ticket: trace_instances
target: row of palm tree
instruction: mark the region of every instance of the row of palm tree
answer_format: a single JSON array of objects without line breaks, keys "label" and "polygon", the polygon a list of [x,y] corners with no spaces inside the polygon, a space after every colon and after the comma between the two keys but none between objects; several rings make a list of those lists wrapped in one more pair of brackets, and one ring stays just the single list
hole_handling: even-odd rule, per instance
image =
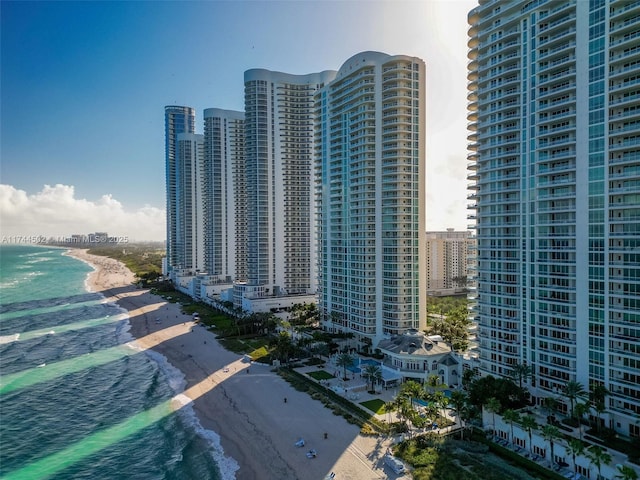
[{"label": "row of palm tree", "polygon": [[[576,381],[567,381],[560,394],[568,400],[570,417],[578,422],[592,411],[596,413],[598,420],[596,428],[600,428],[602,414],[606,412],[606,398],[610,393],[603,384],[591,384],[588,394],[588,400],[584,402],[579,402],[579,398],[586,398],[587,392],[582,384]],[[518,363],[513,366],[510,375],[512,379],[518,383],[522,395],[527,394],[523,384],[532,376],[533,371],[529,365],[522,363]],[[550,413],[558,407],[557,399],[552,397],[548,397],[544,400]]]},{"label": "row of palm tree", "polygon": [[[556,442],[562,438],[560,431],[555,425],[547,424],[542,426],[538,425],[534,416],[530,415],[521,416],[516,410],[507,409],[502,412],[502,419],[510,425],[510,443],[514,441],[513,427],[516,422],[529,436],[529,451],[533,456],[533,444],[532,439],[533,431],[539,428],[543,439],[548,443],[552,459],[556,458],[554,448]],[[577,466],[576,457],[583,455],[589,459],[590,465],[595,466],[598,472],[598,478],[602,478],[601,470],[603,465],[609,465],[613,459],[606,450],[597,445],[586,446],[582,439],[570,438],[567,443],[565,448],[572,458],[574,473],[577,473]],[[634,469],[627,466],[618,466],[618,475],[614,478],[626,480],[636,480],[638,476]],[[495,426],[495,413],[500,412],[501,408],[499,401],[493,397],[488,399],[485,406],[493,416],[493,422]],[[568,392],[572,394],[580,390],[570,386]]]}]

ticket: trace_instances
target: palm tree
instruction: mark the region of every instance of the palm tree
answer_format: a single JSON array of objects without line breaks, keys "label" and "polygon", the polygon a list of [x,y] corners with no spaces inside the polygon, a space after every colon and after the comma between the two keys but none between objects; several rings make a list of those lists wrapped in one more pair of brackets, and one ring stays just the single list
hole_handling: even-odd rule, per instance
[{"label": "palm tree", "polygon": [[579,382],[575,381],[570,381],[563,387],[563,394],[570,402],[570,417],[573,418],[574,416],[574,403],[576,399],[580,396],[585,394],[584,387]]},{"label": "palm tree", "polygon": [[462,385],[465,390],[469,387],[469,386],[474,380],[477,375],[476,371],[470,368],[465,370],[464,371],[462,377]]},{"label": "palm tree", "polygon": [[576,456],[582,455],[585,450],[585,446],[582,441],[574,438],[571,438],[567,444],[567,448],[572,457],[574,468],[574,474],[577,473]]},{"label": "palm tree", "polygon": [[449,399],[442,390],[431,394],[431,400],[441,411],[442,416],[443,420],[446,419],[446,410],[449,404]]},{"label": "palm tree", "polygon": [[638,476],[637,472],[633,468],[626,465],[617,465],[617,469],[619,473],[613,478],[624,480],[637,480]]},{"label": "palm tree", "polygon": [[546,425],[542,428],[541,432],[544,439],[549,442],[550,448],[551,458],[551,462],[553,465],[555,459],[554,452],[554,441],[560,438],[559,430],[556,426],[552,425]]},{"label": "palm tree", "polygon": [[431,374],[427,379],[426,385],[429,387],[431,392],[435,392],[436,390],[439,386],[440,382],[440,378],[439,376],[435,374]]},{"label": "palm tree", "polygon": [[273,342],[273,355],[282,362],[286,362],[291,355],[293,351],[294,347],[292,343],[290,335],[285,331],[280,331],[279,335],[276,338]]},{"label": "palm tree", "polygon": [[589,412],[590,406],[588,402],[581,403],[579,402],[575,404],[574,413],[578,421],[578,428],[580,439],[582,441],[582,426],[581,421],[585,414]]},{"label": "palm tree", "polygon": [[590,460],[590,464],[595,465],[598,471],[598,480],[602,479],[601,478],[601,466],[610,464],[612,457],[603,449],[597,445],[592,445],[586,452],[586,457]]},{"label": "palm tree", "polygon": [[590,384],[590,393],[589,398],[593,405],[594,410],[596,411],[598,420],[597,425],[597,430],[600,431],[601,418],[601,414],[606,411],[606,398],[610,393],[604,385],[600,384]]},{"label": "palm tree", "polygon": [[495,418],[495,413],[499,412],[501,408],[501,404],[495,397],[491,397],[486,401],[485,405],[486,409],[492,414],[493,428],[494,434],[496,429]]},{"label": "palm tree", "polygon": [[515,411],[511,409],[508,409],[503,412],[502,416],[503,420],[509,423],[510,425],[510,442],[513,443],[513,424],[514,422],[518,422],[520,418],[520,415]]},{"label": "palm tree", "polygon": [[606,407],[604,403],[596,403],[593,408],[596,412],[597,418],[598,419],[597,424],[597,431],[600,432],[601,428],[602,418],[602,414],[606,412]]},{"label": "palm tree", "polygon": [[529,449],[530,453],[533,453],[532,446],[532,430],[538,427],[537,423],[534,416],[531,415],[527,415],[522,417],[520,422],[522,427],[528,432],[529,440]]},{"label": "palm tree", "polygon": [[550,417],[557,407],[558,403],[558,400],[554,397],[545,397],[543,401],[543,405],[547,410],[547,417]]},{"label": "palm tree", "polygon": [[321,343],[318,343],[315,348],[315,353],[320,357],[329,357],[330,352],[329,345],[325,342]]},{"label": "palm tree", "polygon": [[424,399],[425,395],[424,389],[421,384],[413,380],[409,380],[403,384],[400,389],[400,395],[407,397],[410,401],[412,408],[414,404],[414,399]]},{"label": "palm tree", "polygon": [[408,421],[414,411],[407,397],[400,395],[398,395],[395,400],[396,404],[396,410],[407,431],[411,434],[411,432]]},{"label": "palm tree", "polygon": [[431,402],[429,402],[425,408],[424,411],[425,414],[427,419],[430,420],[430,423],[434,423],[437,420],[439,412],[439,409],[437,405]]},{"label": "palm tree", "polygon": [[[397,399],[398,397],[395,398],[385,403],[384,407],[386,412],[390,415],[395,411],[397,411],[398,407],[398,403]],[[389,425],[391,425],[391,420],[389,417]]]},{"label": "palm tree", "polygon": [[375,391],[374,390],[374,386],[375,382],[377,382],[382,379],[382,372],[379,365],[368,364],[370,365],[366,365],[363,371],[363,377],[370,381],[371,381],[371,392]]},{"label": "palm tree", "polygon": [[530,378],[532,374],[532,369],[529,365],[521,363],[515,363],[509,375],[513,378],[513,380],[518,382],[521,392],[524,392],[523,387],[523,382]]},{"label": "palm tree", "polygon": [[336,365],[343,368],[343,380],[348,380],[346,372],[346,368],[352,366],[354,362],[354,358],[349,354],[347,353],[343,353],[338,356],[338,357],[336,361]]},{"label": "palm tree", "polygon": [[450,402],[453,407],[454,413],[458,418],[460,423],[461,439],[465,438],[464,437],[463,429],[462,412],[466,405],[467,396],[461,391],[457,390],[452,392]]}]

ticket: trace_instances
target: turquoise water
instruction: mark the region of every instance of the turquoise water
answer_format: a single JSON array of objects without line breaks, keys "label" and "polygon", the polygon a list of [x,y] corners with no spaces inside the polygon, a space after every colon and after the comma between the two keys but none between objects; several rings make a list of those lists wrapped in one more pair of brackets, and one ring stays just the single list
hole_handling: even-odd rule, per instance
[{"label": "turquoise water", "polygon": [[85,281],[91,267],[64,254],[64,249],[13,245],[0,248],[0,478],[33,480],[42,479],[168,479],[234,479],[233,469],[222,473],[219,465],[229,465],[219,453],[219,439],[215,433],[202,430],[190,407],[174,411],[171,400],[184,382],[182,376],[157,354],[140,352],[126,343],[131,341],[127,313],[114,304],[106,303],[102,295],[86,292]]},{"label": "turquoise water", "polygon": [[[360,361],[360,365],[373,365],[380,366],[381,364],[380,362],[373,360],[369,359],[365,359]],[[355,364],[351,365],[353,366],[347,367],[346,368],[346,369],[353,373],[361,373],[361,368]]]}]

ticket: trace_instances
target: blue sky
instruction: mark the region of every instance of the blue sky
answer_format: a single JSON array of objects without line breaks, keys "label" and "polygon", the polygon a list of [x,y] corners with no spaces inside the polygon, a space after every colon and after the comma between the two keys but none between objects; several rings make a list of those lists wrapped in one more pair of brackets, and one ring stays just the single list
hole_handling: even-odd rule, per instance
[{"label": "blue sky", "polygon": [[[427,182],[428,190],[427,225],[429,229],[466,228],[466,15],[476,2],[467,0],[299,1],[16,2],[1,1],[0,176],[0,214],[10,234],[64,234],[105,229],[137,239],[164,236],[163,210],[165,205],[163,108],[170,104],[189,105],[197,109],[197,128],[200,133],[203,108],[243,109],[243,74],[246,69],[263,68],[297,74],[339,69],[343,62],[360,51],[371,50],[422,57],[427,65]],[[34,222],[47,231],[33,231]]]}]

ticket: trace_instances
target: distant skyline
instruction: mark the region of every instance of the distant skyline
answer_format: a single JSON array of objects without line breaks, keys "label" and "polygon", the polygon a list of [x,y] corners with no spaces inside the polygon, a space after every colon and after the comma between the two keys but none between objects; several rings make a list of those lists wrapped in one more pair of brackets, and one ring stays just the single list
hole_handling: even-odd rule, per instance
[{"label": "distant skyline", "polygon": [[193,106],[197,112],[197,132],[202,133],[202,115],[205,108],[244,110],[243,74],[247,69],[262,68],[296,74],[338,69],[352,55],[368,50],[417,56],[425,60],[427,76],[427,230],[466,229],[466,156],[467,14],[478,2],[465,0],[383,1],[335,1],[66,2],[1,2],[0,129],[0,214],[3,235],[57,235],[103,231],[137,240],[157,240],[165,237],[164,105]]}]

